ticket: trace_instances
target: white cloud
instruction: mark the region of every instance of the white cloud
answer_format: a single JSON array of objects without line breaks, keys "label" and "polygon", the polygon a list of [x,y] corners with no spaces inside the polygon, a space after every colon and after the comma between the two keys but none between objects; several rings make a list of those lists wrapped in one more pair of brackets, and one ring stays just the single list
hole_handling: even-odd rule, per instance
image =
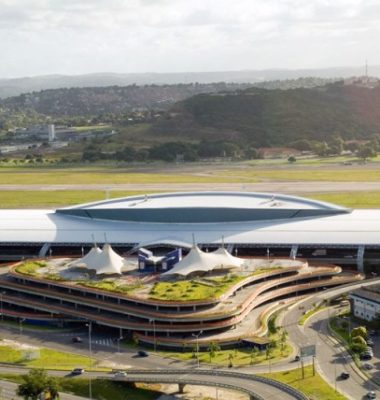
[{"label": "white cloud", "polygon": [[155,71],[159,72],[170,71],[228,70],[288,67],[293,68],[359,64],[368,55],[372,64],[380,63],[377,46],[380,36],[380,4],[376,0],[160,0],[0,0],[0,42],[2,50],[2,61],[0,65],[0,77],[54,73],[80,73],[100,71],[133,72]]}]

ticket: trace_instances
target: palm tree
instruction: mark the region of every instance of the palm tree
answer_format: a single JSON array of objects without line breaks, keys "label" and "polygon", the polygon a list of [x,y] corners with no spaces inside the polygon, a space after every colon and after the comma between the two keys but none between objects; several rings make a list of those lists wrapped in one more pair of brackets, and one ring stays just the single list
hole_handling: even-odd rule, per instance
[{"label": "palm tree", "polygon": [[217,343],[213,342],[212,341],[209,345],[208,350],[210,358],[210,362],[211,362],[213,357],[214,357],[216,352],[219,351],[220,351],[220,347]]},{"label": "palm tree", "polygon": [[287,339],[288,334],[286,330],[284,328],[281,333],[280,339],[281,347],[281,355],[283,355],[283,351],[284,351]]},{"label": "palm tree", "polygon": [[252,348],[250,354],[250,360],[251,358],[250,362],[251,366],[253,364],[253,360],[258,356],[259,352],[259,351],[255,346],[253,347]]}]

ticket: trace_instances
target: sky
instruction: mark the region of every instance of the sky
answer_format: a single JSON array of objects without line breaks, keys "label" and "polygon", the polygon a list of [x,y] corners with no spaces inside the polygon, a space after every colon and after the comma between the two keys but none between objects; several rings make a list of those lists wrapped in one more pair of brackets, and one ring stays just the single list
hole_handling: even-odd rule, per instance
[{"label": "sky", "polygon": [[0,78],[56,74],[81,74],[99,72],[135,73],[152,72],[229,71],[281,68],[298,69],[364,65],[366,57],[372,65],[380,65],[380,0],[0,0]]}]

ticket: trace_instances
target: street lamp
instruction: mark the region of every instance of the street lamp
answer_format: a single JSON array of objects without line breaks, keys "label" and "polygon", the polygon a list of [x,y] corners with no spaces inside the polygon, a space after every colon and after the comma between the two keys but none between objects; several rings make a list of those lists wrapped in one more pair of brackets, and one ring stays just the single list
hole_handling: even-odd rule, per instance
[{"label": "street lamp", "polygon": [[7,293],[5,291],[1,291],[0,294],[0,308],[1,316],[1,320],[2,322],[4,318],[3,317],[3,295]]},{"label": "street lamp", "polygon": [[119,354],[120,352],[120,340],[124,339],[123,338],[122,336],[118,338],[117,341],[117,348]]},{"label": "street lamp", "polygon": [[20,333],[21,335],[23,330],[22,329],[22,324],[25,320],[25,318],[20,318],[19,321],[19,327]]},{"label": "street lamp", "polygon": [[203,333],[202,329],[198,334],[192,334],[192,336],[196,338],[196,343],[197,359],[197,366],[199,369],[200,364],[199,355],[199,336]]},{"label": "street lamp", "polygon": [[[90,367],[91,369],[92,357],[92,342],[91,338],[92,330],[92,321],[91,321],[85,325],[88,327],[89,346],[89,360]],[[92,385],[91,374],[89,374],[89,399],[92,400]]]},{"label": "street lamp", "polygon": [[154,343],[154,352],[156,352],[156,330],[155,319],[151,319],[150,318],[149,323],[153,323],[153,327]]}]

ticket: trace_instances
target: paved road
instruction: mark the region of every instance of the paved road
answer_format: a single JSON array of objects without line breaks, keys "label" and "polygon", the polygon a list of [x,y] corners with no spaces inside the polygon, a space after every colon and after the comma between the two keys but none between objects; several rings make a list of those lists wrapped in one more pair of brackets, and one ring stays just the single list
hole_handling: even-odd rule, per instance
[{"label": "paved road", "polygon": [[131,184],[87,184],[86,186],[73,184],[51,185],[43,185],[39,184],[33,185],[24,185],[14,184],[0,185],[0,190],[45,191],[70,190],[91,190],[110,191],[114,190],[150,192],[155,191],[175,192],[178,191],[251,191],[275,193],[296,194],[301,194],[327,192],[375,191],[380,190],[380,182],[348,182],[298,181],[294,182],[284,181],[278,182],[238,183],[179,183],[181,184],[165,183]]},{"label": "paved road", "polygon": [[[330,313],[338,310],[330,308],[311,317],[303,327],[298,325],[299,319],[303,312],[303,308],[308,309],[314,303],[322,298],[328,298],[348,289],[340,288],[337,289],[328,291],[319,294],[306,300],[290,310],[284,318],[286,327],[291,341],[300,347],[312,344],[316,344],[317,358],[317,364],[319,372],[330,385],[336,388],[350,399],[354,400],[363,399],[369,390],[374,390],[380,397],[380,390],[375,386],[358,370],[347,351],[334,340],[329,334],[327,321]],[[379,278],[371,281],[363,282],[358,286],[377,284],[380,282]],[[340,380],[339,375],[343,372],[348,372],[350,376],[349,380]]]},{"label": "paved road", "polygon": [[281,400],[302,399],[306,400],[306,398],[294,389],[274,382],[266,381],[257,379],[251,375],[227,371],[215,370],[200,370],[164,371],[158,372],[154,371],[129,371],[127,377],[117,379],[123,381],[150,382],[172,383],[197,384],[204,386],[212,386],[230,388],[239,388],[255,398],[259,396],[264,400],[270,399],[273,400]]}]

